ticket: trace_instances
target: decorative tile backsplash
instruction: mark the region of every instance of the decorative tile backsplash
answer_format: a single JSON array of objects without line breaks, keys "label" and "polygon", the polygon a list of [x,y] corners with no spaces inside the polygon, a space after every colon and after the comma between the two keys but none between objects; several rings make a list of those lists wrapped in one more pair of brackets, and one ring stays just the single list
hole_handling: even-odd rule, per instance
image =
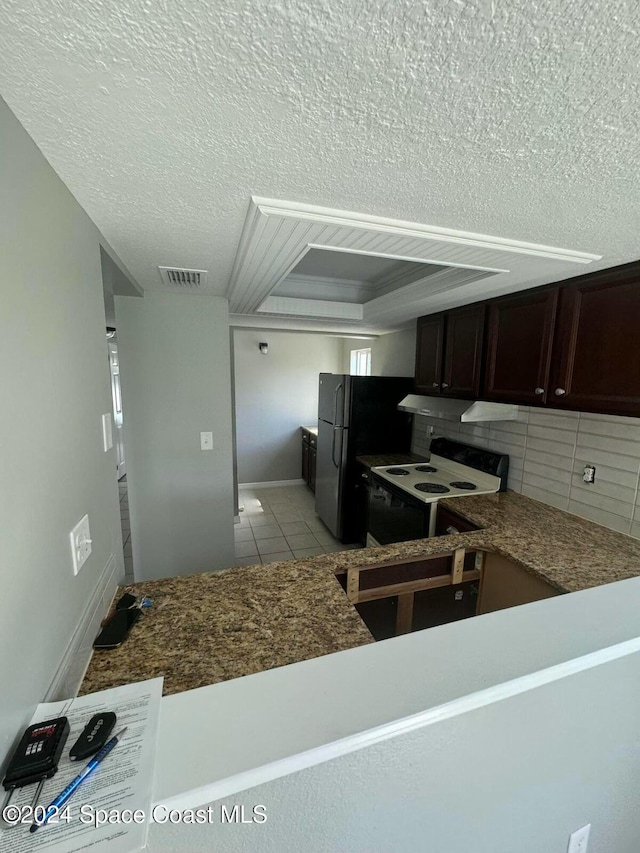
[{"label": "decorative tile backsplash", "polygon": [[[433,427],[435,436],[439,435],[509,454],[510,464],[508,487],[515,491],[640,539],[640,419],[625,417],[521,407],[519,420],[481,424],[460,424],[419,416],[414,417],[412,450],[417,453],[428,453],[430,441],[429,428]],[[589,484],[583,481],[584,468],[588,465],[595,465],[595,483]]]}]

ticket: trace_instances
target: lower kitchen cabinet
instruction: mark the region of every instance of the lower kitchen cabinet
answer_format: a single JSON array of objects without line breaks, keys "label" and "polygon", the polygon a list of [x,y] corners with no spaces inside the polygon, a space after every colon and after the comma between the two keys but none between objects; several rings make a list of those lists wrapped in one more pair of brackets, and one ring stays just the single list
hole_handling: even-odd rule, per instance
[{"label": "lower kitchen cabinet", "polygon": [[315,492],[316,482],[317,453],[316,445],[310,444],[309,451],[309,471],[307,483],[313,492]]},{"label": "lower kitchen cabinet", "polygon": [[302,440],[301,477],[310,488],[315,492],[316,478],[317,446],[317,436],[308,430],[301,428]]},{"label": "lower kitchen cabinet", "polygon": [[354,539],[364,547],[366,544],[368,529],[368,516],[369,494],[371,479],[371,469],[363,465],[358,464],[355,469],[353,480],[353,495],[352,508],[355,530]]},{"label": "lower kitchen cabinet", "polygon": [[436,520],[435,535],[440,536],[476,531],[480,529],[479,527],[456,513],[438,503]]},{"label": "lower kitchen cabinet", "polygon": [[481,580],[477,611],[478,615],[508,608],[556,596],[560,594],[558,590],[520,566],[504,557],[493,553],[487,553],[485,557]]}]

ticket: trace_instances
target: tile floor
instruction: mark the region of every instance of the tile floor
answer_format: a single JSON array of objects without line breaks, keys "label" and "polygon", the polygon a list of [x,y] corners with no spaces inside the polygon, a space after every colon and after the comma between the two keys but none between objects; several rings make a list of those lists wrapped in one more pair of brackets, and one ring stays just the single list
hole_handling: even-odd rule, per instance
[{"label": "tile floor", "polygon": [[134,582],[133,567],[131,535],[129,512],[127,479],[126,475],[118,481],[120,504],[121,522],[125,571],[125,583],[129,584]]},{"label": "tile floor", "polygon": [[306,485],[240,489],[239,502],[244,509],[240,512],[240,523],[234,525],[236,565],[240,566],[271,563],[285,560],[316,556],[327,553],[351,549],[353,545],[344,545],[333,537],[315,512],[315,497]]}]

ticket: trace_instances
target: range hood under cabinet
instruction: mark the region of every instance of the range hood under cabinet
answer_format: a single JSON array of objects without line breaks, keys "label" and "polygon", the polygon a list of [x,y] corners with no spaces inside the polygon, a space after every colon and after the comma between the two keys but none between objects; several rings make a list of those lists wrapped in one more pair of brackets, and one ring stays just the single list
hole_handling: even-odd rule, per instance
[{"label": "range hood under cabinet", "polygon": [[418,415],[451,421],[469,423],[474,423],[517,420],[519,416],[519,405],[479,401],[458,400],[444,397],[432,397],[409,394],[398,405],[398,409]]}]

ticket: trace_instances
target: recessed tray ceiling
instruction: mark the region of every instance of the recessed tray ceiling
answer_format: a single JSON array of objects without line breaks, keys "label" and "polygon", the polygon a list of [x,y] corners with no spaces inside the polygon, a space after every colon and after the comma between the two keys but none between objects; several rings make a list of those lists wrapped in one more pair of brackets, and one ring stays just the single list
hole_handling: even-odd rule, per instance
[{"label": "recessed tray ceiling", "polygon": [[276,200],[252,198],[228,291],[232,314],[279,318],[302,318],[350,323],[354,328],[375,329],[398,327],[417,316],[574,275],[585,265],[600,259],[599,255],[485,235]]}]

